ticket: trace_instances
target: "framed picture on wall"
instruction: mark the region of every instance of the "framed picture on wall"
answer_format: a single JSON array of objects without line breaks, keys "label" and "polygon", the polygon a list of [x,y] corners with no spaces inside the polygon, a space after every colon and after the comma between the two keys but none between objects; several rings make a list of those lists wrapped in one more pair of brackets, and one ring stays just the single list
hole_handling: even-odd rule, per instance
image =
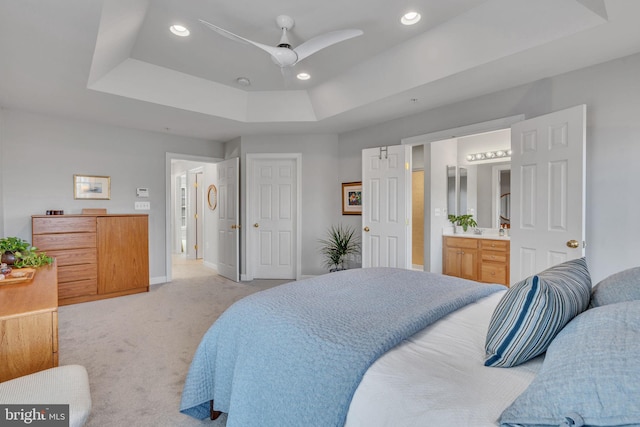
[{"label": "framed picture on wall", "polygon": [[77,175],[73,175],[74,183],[74,199],[110,200],[110,176],[99,176]]},{"label": "framed picture on wall", "polygon": [[342,183],[342,215],[362,215],[362,182],[350,182],[348,183]]}]

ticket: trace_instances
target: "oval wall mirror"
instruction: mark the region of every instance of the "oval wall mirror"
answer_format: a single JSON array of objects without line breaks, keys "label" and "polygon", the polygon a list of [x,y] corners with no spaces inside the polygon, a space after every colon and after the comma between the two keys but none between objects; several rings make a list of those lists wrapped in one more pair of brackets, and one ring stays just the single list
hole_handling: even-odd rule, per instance
[{"label": "oval wall mirror", "polygon": [[510,193],[506,193],[500,196],[500,220],[501,224],[510,224]]}]

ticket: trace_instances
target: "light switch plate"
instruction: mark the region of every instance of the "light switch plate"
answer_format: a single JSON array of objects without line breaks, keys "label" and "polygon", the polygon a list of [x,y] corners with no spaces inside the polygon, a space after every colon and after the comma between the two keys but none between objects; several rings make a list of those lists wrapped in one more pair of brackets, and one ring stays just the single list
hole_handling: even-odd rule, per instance
[{"label": "light switch plate", "polygon": [[150,202],[141,202],[137,201],[134,206],[135,210],[150,210]]}]

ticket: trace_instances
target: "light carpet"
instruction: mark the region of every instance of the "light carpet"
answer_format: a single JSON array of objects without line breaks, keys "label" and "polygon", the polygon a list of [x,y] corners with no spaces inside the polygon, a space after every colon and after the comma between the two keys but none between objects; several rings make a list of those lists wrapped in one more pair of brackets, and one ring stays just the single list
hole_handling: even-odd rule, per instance
[{"label": "light carpet", "polygon": [[169,283],[151,286],[150,292],[63,307],[59,307],[59,365],[80,364],[88,369],[93,407],[86,427],[133,426],[198,426],[221,427],[225,425],[226,415],[215,421],[194,419],[179,412],[180,397],[191,359],[202,336],[224,310],[240,298],[285,282],[270,280],[236,283],[215,275],[202,275],[194,277],[177,279]]}]

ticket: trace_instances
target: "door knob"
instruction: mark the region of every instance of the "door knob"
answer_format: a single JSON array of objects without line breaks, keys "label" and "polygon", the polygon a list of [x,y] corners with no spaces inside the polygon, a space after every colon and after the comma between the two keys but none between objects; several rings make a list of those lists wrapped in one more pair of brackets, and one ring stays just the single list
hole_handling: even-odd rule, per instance
[{"label": "door knob", "polygon": [[368,226],[365,226],[364,229],[365,232],[369,232],[370,230]]},{"label": "door knob", "polygon": [[576,240],[570,240],[566,242],[567,247],[571,248],[575,248],[574,249],[579,247],[579,242]]},{"label": "door knob", "polygon": [[231,229],[236,229],[237,227],[234,223],[232,226],[231,224]]},{"label": "door knob", "polygon": [[253,227],[254,226],[256,228],[260,227],[259,226],[259,223],[254,223]]}]

